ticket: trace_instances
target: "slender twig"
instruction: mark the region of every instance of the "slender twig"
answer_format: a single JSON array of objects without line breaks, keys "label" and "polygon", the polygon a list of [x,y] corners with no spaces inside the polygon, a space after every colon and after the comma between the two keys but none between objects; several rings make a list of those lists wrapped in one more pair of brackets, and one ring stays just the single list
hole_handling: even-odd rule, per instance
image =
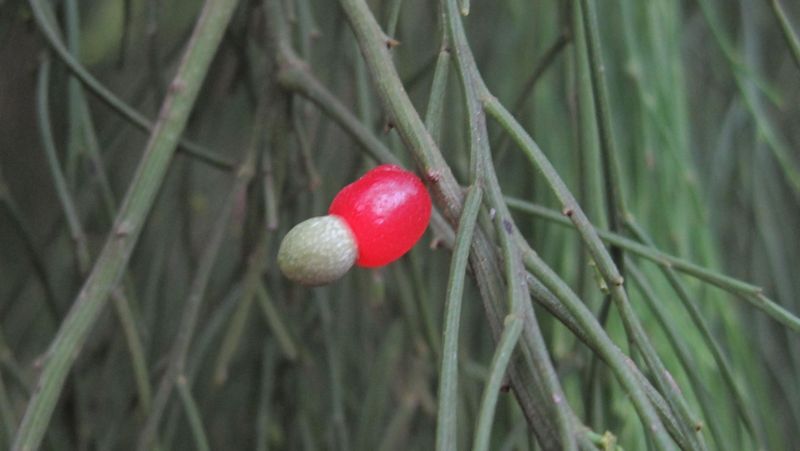
[{"label": "slender twig", "polygon": [[[597,22],[597,13],[594,2],[590,4],[582,0],[578,2],[573,2],[573,14],[580,17],[576,20],[581,22],[583,42],[587,54],[593,101],[595,116],[600,145],[600,155],[606,207],[606,218],[611,233],[621,233],[623,225],[623,218],[627,212],[620,174],[618,153],[611,116],[605,72]],[[625,255],[619,246],[612,244],[610,250],[612,259],[624,278],[625,264]],[[608,294],[604,297],[598,316],[602,325],[606,324],[611,308],[612,297]],[[591,398],[594,392],[595,376],[595,361],[598,355],[593,355],[588,377],[587,396]],[[583,69],[585,65],[579,64],[579,70]]]},{"label": "slender twig", "polygon": [[[644,395],[651,403],[656,413],[664,423],[669,432],[682,448],[687,448],[686,442],[678,428],[676,421],[663,398],[650,383],[635,365],[626,363],[631,361],[626,358],[614,343],[606,336],[595,342],[591,337],[594,332],[584,328],[584,321],[597,321],[588,309],[579,302],[570,308],[564,306],[573,302],[578,298],[574,294],[560,288],[556,290],[558,297],[533,275],[529,273],[527,279],[532,298],[545,308],[591,350],[600,356],[600,359],[613,369],[615,365],[623,364],[622,370],[630,373],[631,380],[637,381]],[[571,312],[571,308],[581,311],[580,315],[587,315],[586,319],[578,320]],[[546,278],[553,272],[546,265],[542,265],[541,269]],[[526,265],[531,265],[536,257],[527,254],[531,251],[526,251]],[[613,360],[614,355],[623,356],[622,360]],[[602,332],[602,328],[596,329]]]},{"label": "slender twig", "polygon": [[[223,202],[207,245],[204,250],[192,281],[191,288],[184,306],[177,335],[171,347],[169,363],[160,382],[149,414],[138,440],[137,450],[144,451],[151,449],[163,412],[166,408],[176,382],[184,371],[188,351],[196,328],[201,307],[213,268],[228,232],[228,225],[233,213],[236,200],[243,196],[256,171],[255,165],[257,159],[258,139],[252,139],[233,185]],[[263,115],[257,113],[252,136],[260,136],[263,126]]]},{"label": "slender twig", "polygon": [[8,188],[2,171],[0,168],[0,204],[4,205],[11,226],[21,239],[23,246],[30,257],[34,274],[39,278],[44,294],[44,305],[55,323],[59,323],[63,316],[63,308],[59,304],[54,287],[50,279],[44,257],[41,250],[36,244],[32,233],[32,229],[20,210],[18,205]]},{"label": "slender twig", "polygon": [[649,307],[654,313],[666,335],[691,384],[693,390],[705,415],[705,419],[718,448],[725,449],[731,449],[731,443],[732,437],[728,437],[723,433],[720,425],[721,412],[717,412],[705,386],[707,383],[702,376],[694,359],[670,315],[661,301],[657,297],[653,288],[635,264],[631,261],[629,268],[635,282]]},{"label": "slender twig", "polygon": [[410,100],[393,65],[389,45],[391,39],[382,31],[368,7],[362,0],[341,0],[342,6],[355,33],[381,99],[401,137],[409,149],[413,149],[413,153],[426,177],[432,184],[432,190],[442,205],[445,216],[454,224],[458,219],[462,204],[462,193],[441,153]]},{"label": "slender twig", "polygon": [[400,361],[406,336],[400,322],[396,320],[388,329],[383,331],[385,335],[380,345],[380,349],[374,361],[369,362],[369,373],[371,382],[363,395],[363,402],[360,406],[356,431],[355,449],[373,449],[381,434],[379,419],[387,409],[392,410],[390,406],[396,407],[389,395],[392,384],[392,379],[391,375]]},{"label": "slender twig", "polygon": [[399,19],[401,8],[402,8],[403,0],[390,0],[387,5],[388,11],[388,16],[386,29],[387,31],[387,35],[394,37],[397,31],[397,23]]},{"label": "slender twig", "polygon": [[265,319],[277,341],[281,350],[286,358],[291,361],[297,360],[298,355],[298,346],[293,338],[288,325],[286,321],[276,307],[267,291],[263,281],[259,280],[256,290],[256,299],[264,315]]},{"label": "slender twig", "polygon": [[152,94],[156,100],[163,98],[164,94],[163,66],[160,55],[161,46],[159,40],[159,19],[161,3],[156,0],[147,0],[146,5],[146,41],[147,63],[147,76]]},{"label": "slender twig", "polygon": [[345,422],[343,391],[342,359],[339,353],[339,345],[334,336],[331,306],[326,287],[314,291],[314,299],[319,311],[323,330],[329,381],[330,393],[332,400],[332,419],[335,437],[338,448],[344,450],[351,449],[349,432]]},{"label": "slender twig", "polygon": [[261,375],[258,388],[259,392],[259,400],[257,412],[254,420],[256,424],[256,451],[267,451],[269,432],[269,426],[272,420],[272,394],[275,383],[275,379],[276,353],[270,340],[265,340],[261,354]]},{"label": "slender twig", "polygon": [[[74,189],[76,180],[77,164],[80,158],[81,150],[81,127],[83,119],[79,112],[79,104],[80,82],[74,77],[70,76],[67,82],[68,125],[66,158],[65,167],[66,178],[70,183],[70,188]],[[80,55],[80,22],[77,0],[69,0],[64,3],[64,13],[66,29],[67,47],[72,55]]]},{"label": "slender twig", "polygon": [[[308,187],[311,192],[315,190],[321,185],[322,180],[313,158],[311,146],[306,135],[306,129],[301,118],[300,108],[296,107],[292,109],[292,127],[293,133],[297,140],[305,169],[309,180]],[[272,176],[271,160],[267,154],[264,159],[265,183],[265,199],[268,201],[266,205],[268,213],[268,228],[277,229],[277,217],[276,202],[274,192],[274,182]],[[273,198],[271,203],[268,199]]]},{"label": "slender twig", "polygon": [[425,124],[434,140],[439,143],[441,139],[441,126],[442,116],[444,109],[444,103],[446,91],[446,85],[449,73],[450,61],[450,51],[447,47],[447,40],[443,41],[436,63],[429,101],[426,111],[425,118]]},{"label": "slender twig", "polygon": [[42,62],[40,68],[37,87],[37,108],[38,122],[42,139],[42,146],[45,151],[49,170],[54,182],[57,194],[66,218],[71,237],[75,248],[76,260],[80,274],[86,273],[91,263],[87,248],[86,237],[79,219],[79,214],[73,201],[57,155],[49,114],[50,109],[49,102],[50,67],[49,59],[45,57]]},{"label": "slender twig", "polygon": [[[136,304],[134,290],[124,288],[124,282],[111,295],[116,315],[121,324],[130,356],[140,403],[144,412],[148,411],[150,407],[152,389],[150,384],[142,341],[135,320],[131,304]],[[100,195],[105,209],[105,213],[109,223],[113,223],[117,210],[117,206],[100,152],[100,147],[83,88],[81,85],[70,86],[71,102],[75,103],[73,114],[79,118],[80,128],[74,132],[82,134],[81,138],[85,143],[85,151],[90,159],[99,184]]]},{"label": "slender twig", "polygon": [[[154,134],[161,122],[153,123],[131,107],[107,88],[94,77],[73,57],[60,39],[58,30],[50,18],[52,14],[41,4],[41,0],[28,0],[35,20],[50,47],[73,74],[93,93],[101,100],[141,130]],[[180,139],[178,143],[179,149],[191,155],[201,161],[215,167],[226,170],[232,170],[236,165],[227,159],[185,139]],[[171,97],[167,97],[163,103],[168,103]]]},{"label": "slender twig", "polygon": [[[607,242],[613,242],[627,251],[649,260],[662,267],[670,268],[697,278],[731,293],[744,300],[796,333],[800,333],[800,318],[764,295],[761,287],[724,275],[661,251],[656,248],[643,245],[634,241],[606,231],[597,230],[598,236]],[[564,226],[575,226],[561,214],[553,210],[513,198],[506,198],[507,202],[511,207],[540,217]]]},{"label": "slender twig", "polygon": [[202,420],[201,415],[196,403],[191,393],[191,389],[185,376],[180,375],[176,382],[177,389],[185,412],[187,416],[194,441],[196,449],[200,451],[207,451],[211,450]]},{"label": "slender twig", "polygon": [[115,312],[117,319],[120,323],[131,360],[131,366],[133,370],[136,387],[142,411],[145,413],[149,411],[152,398],[152,387],[150,383],[146,362],[144,348],[131,306],[129,299],[123,291],[123,287],[119,287],[112,291],[111,296]]},{"label": "slender twig", "polygon": [[472,186],[468,192],[458,230],[450,266],[450,273],[445,304],[444,339],[439,387],[439,406],[437,412],[436,451],[457,450],[456,436],[458,404],[457,399],[458,375],[458,348],[461,305],[469,251],[482,198],[482,190],[480,186]]},{"label": "slender twig", "polygon": [[235,351],[238,349],[245,326],[262,276],[267,260],[267,256],[272,232],[265,228],[260,235],[247,261],[247,266],[242,281],[243,288],[242,295],[230,320],[226,332],[221,341],[214,366],[213,379],[215,384],[222,384],[226,382],[228,375],[228,369]]},{"label": "slender twig", "polygon": [[[572,320],[577,327],[570,328],[584,337],[584,341],[607,363],[629,395],[643,422],[660,442],[663,449],[673,449],[658,417],[669,414],[659,407],[655,397],[646,392],[647,383],[633,363],[610,339],[592,313],[564,281],[531,249],[527,248],[522,252],[526,267],[561,303],[572,316]],[[679,443],[684,440],[682,432],[673,427],[675,421],[666,421],[669,431]]]},{"label": "slender twig", "polygon": [[435,66],[439,58],[439,52],[435,52],[424,60],[419,66],[419,67],[403,78],[403,84],[409,92],[412,90],[423,81],[430,72]]},{"label": "slender twig", "polygon": [[[100,313],[111,291],[119,280],[130,257],[178,143],[179,136],[184,129],[201,84],[236,4],[236,0],[216,1],[209,0],[203,10],[173,83],[173,90],[164,103],[159,121],[155,127],[110,235],[90,274],[51,345],[34,395],[30,401],[15,439],[14,451],[28,451],[38,448],[48,424],[65,379],[87,336]],[[38,6],[34,0],[32,6]]]},{"label": "slender twig", "polygon": [[800,39],[793,29],[788,17],[779,0],[769,0],[770,5],[773,12],[780,25],[783,36],[791,53],[798,70],[800,70]]},{"label": "slender twig", "polygon": [[731,69],[734,80],[750,115],[756,126],[761,138],[765,140],[776,159],[784,175],[796,193],[800,193],[800,169],[792,156],[793,152],[778,134],[760,102],[758,91],[765,93],[769,99],[776,103],[775,95],[765,88],[765,83],[744,60],[724,33],[718,18],[712,7],[708,4],[708,0],[697,0],[705,18]]},{"label": "slender twig", "polygon": [[[565,32],[560,34],[556,40],[550,45],[534,67],[529,77],[524,84],[511,110],[515,117],[520,117],[527,102],[544,73],[552,67],[557,58],[570,42],[571,36]],[[499,138],[495,139],[491,146],[497,156],[497,160],[500,160],[505,153],[510,141],[510,136],[504,132]]]},{"label": "slender twig", "polygon": [[[297,93],[311,101],[327,114],[346,132],[361,145],[362,149],[376,160],[382,163],[400,164],[400,161],[382,141],[371,131],[339,100],[312,74],[306,64],[297,58],[293,51],[285,46],[278,46],[280,50],[278,60],[285,62],[278,76],[278,80],[282,87]],[[434,210],[431,221],[432,226],[441,238],[453,237],[452,226],[444,220],[439,212]],[[278,30],[274,39],[281,41],[285,39],[281,33],[281,27],[276,25],[270,29]],[[281,17],[269,14],[268,17]]]},{"label": "slender twig", "polygon": [[[443,338],[438,398],[437,423],[435,443],[437,451],[454,450],[458,449],[457,429],[458,423],[458,349],[462,299],[469,253],[483,196],[482,186],[474,183],[468,190],[456,234],[451,261],[445,303]],[[439,31],[441,35],[440,51],[438,55],[425,116],[425,126],[438,144],[441,140],[441,123],[450,65],[450,52],[448,48],[448,34],[444,28],[444,14],[440,6]]]},{"label": "slender twig", "polygon": [[[573,2],[573,13],[581,17],[582,35],[588,55],[593,102],[595,113],[595,120],[599,137],[601,164],[603,177],[607,219],[611,233],[618,233],[622,231],[624,217],[627,212],[619,166],[618,153],[611,116],[608,91],[598,29],[596,7],[595,2]],[[610,248],[610,254],[622,277],[624,277],[624,254],[621,248],[612,244]],[[599,316],[601,324],[605,325],[609,315],[612,297],[607,295],[601,306]],[[589,397],[593,391],[591,384],[594,378],[590,378]]]},{"label": "slender twig", "polygon": [[[391,55],[386,45],[388,39],[381,30],[366,4],[358,0],[342,0],[341,4],[355,33],[383,104],[401,137],[418,162],[435,198],[445,217],[452,223],[456,222],[461,210],[462,200],[461,190],[454,178],[450,169],[412,104],[391,61]],[[499,309],[499,301],[503,296],[495,252],[484,233],[476,233],[470,261],[487,312],[492,332],[497,339],[501,332],[503,315]],[[548,421],[537,412],[538,406],[530,395],[531,385],[522,382],[523,373],[512,366],[509,372],[517,397],[531,425],[546,425]]]},{"label": "slender twig", "polygon": [[362,145],[367,152],[377,161],[399,163],[398,159],[391,152],[388,147],[375,137],[338,99],[314,77],[299,61],[296,65],[285,65],[279,76],[279,81],[284,88],[297,92],[310,100],[327,114],[336,119],[339,124],[357,141]]},{"label": "slender twig", "polygon": [[509,365],[513,350],[519,340],[522,330],[522,319],[510,314],[506,319],[504,328],[490,366],[490,376],[484,389],[473,444],[473,451],[488,451],[492,423],[496,409],[497,400],[503,378]]},{"label": "slender twig", "polygon": [[[596,2],[580,0],[580,9],[575,2],[575,13],[582,15],[583,35],[589,58],[589,64],[597,127],[599,137],[603,175],[605,182],[605,194],[608,220],[611,231],[617,233],[622,229],[624,216],[627,212],[622,186],[621,173],[619,167],[619,157],[611,118],[610,105],[597,21]],[[623,273],[623,255],[621,249],[615,246],[611,246],[611,254],[620,272]]]},{"label": "slender twig", "polygon": [[25,371],[6,342],[5,333],[0,329],[0,367],[8,373],[9,373],[13,381],[24,394],[28,395],[32,392],[33,388],[30,382],[30,376],[27,371]]},{"label": "slender twig", "polygon": [[[505,269],[509,313],[523,318],[523,353],[533,371],[533,379],[538,387],[539,409],[553,409],[561,449],[578,450],[572,421],[575,416],[567,402],[539,329],[537,320],[531,304],[522,300],[528,298],[527,287],[518,250],[513,240],[516,229],[507,206],[504,201],[492,162],[485,116],[480,100],[483,86],[478,69],[468,45],[465,32],[454,0],[444,2],[447,28],[454,50],[467,106],[472,162],[471,169],[486,186],[488,203],[495,211],[495,229],[500,242]],[[531,424],[541,441],[544,436],[541,424]],[[544,441],[543,446],[554,446]]]},{"label": "slender twig", "polygon": [[[507,128],[509,132],[534,165],[541,171],[554,193],[563,205],[565,215],[570,218],[578,230],[592,255],[618,306],[626,311],[626,317],[628,324],[635,327],[637,323],[635,316],[629,316],[627,295],[622,287],[623,279],[608,252],[602,244],[594,228],[552,165],[538,146],[494,96],[485,93],[483,97],[484,105],[488,112],[496,118],[501,125]],[[658,444],[661,449],[668,449],[672,446],[661,428],[652,425],[660,425],[660,421],[645,404],[637,403],[642,419],[648,418],[645,424],[655,435]]]},{"label": "slender twig", "polygon": [[[745,395],[740,389],[735,380],[732,368],[722,349],[713,335],[710,328],[699,309],[692,301],[686,289],[673,269],[667,266],[663,266],[662,271],[689,315],[696,328],[700,333],[712,355],[732,397],[737,411],[749,433],[754,440],[763,442],[760,438],[751,411],[747,406],[752,404],[747,402]],[[635,236],[646,245],[653,248],[654,242],[630,215],[625,222]],[[640,285],[645,290],[644,278],[640,278]]]},{"label": "slender twig", "polygon": [[[74,243],[77,258],[79,274],[82,277],[86,276],[91,258],[87,242],[81,221],[56,154],[55,145],[50,127],[48,102],[49,70],[49,61],[45,59],[42,64],[39,80],[38,93],[40,126],[42,130],[43,143],[52,176],[58,191],[58,196],[64,210]],[[143,349],[137,328],[127,299],[119,289],[112,293],[115,311],[124,331],[127,346],[130,352],[139,397],[142,407],[145,411],[149,408],[150,398],[150,389]],[[80,86],[76,86],[72,101],[75,102],[75,115],[79,115],[82,110]],[[113,205],[109,213],[113,216]],[[100,174],[105,174],[101,168]]]},{"label": "slender twig", "polygon": [[[412,149],[429,175],[432,168],[440,169],[441,155],[431,140],[399,82],[399,78],[390,63],[390,56],[385,45],[387,41],[365,4],[356,0],[342,0],[342,4],[359,41],[385,106],[392,114],[395,123],[408,147]],[[620,285],[622,280],[607,253],[602,250],[602,246],[597,247],[599,240],[581,211],[575,219],[588,240],[594,244],[593,252],[608,280]],[[451,214],[458,208],[458,196],[450,190],[451,177],[449,169],[436,173],[437,184],[434,188],[434,193],[438,194],[445,207],[445,212]],[[646,402],[638,404],[646,415],[647,419],[645,423],[658,439],[662,449],[667,449],[671,447],[657,417],[645,408]],[[569,206],[576,212],[577,206],[557,175],[551,179],[562,188],[556,192],[570,198]],[[492,327],[496,332],[498,326],[495,320],[491,320]],[[491,99],[484,98],[484,107],[491,104]],[[497,293],[493,293],[489,298],[497,300]],[[490,306],[487,311],[495,313],[494,307]],[[616,294],[624,296],[624,290]],[[551,174],[556,174],[549,166]],[[534,421],[530,424],[541,424]]]}]

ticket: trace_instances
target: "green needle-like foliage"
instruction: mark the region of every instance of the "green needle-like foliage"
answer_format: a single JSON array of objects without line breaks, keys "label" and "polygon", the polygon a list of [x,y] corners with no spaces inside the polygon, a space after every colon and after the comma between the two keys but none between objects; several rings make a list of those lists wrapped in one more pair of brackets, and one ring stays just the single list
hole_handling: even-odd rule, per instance
[{"label": "green needle-like foliage", "polygon": [[[669,450],[794,449],[800,420],[800,233],[800,44],[800,3],[784,0],[440,1],[178,0],[165,3],[147,0],[5,0],[0,10],[0,450],[154,449],[359,450]],[[338,190],[380,162],[401,165],[421,176],[434,202],[430,228],[409,254],[385,268],[357,268],[325,287],[300,287],[282,276],[275,259],[282,238],[294,224],[324,213]]]}]

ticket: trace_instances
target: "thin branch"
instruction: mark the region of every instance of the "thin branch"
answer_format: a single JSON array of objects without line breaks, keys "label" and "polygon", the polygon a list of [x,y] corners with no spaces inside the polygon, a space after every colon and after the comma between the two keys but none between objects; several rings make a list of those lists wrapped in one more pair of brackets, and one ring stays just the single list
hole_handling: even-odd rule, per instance
[{"label": "thin branch", "polygon": [[178,331],[170,350],[168,364],[160,382],[145,424],[139,436],[137,450],[144,451],[152,448],[160,421],[176,383],[184,372],[188,352],[197,324],[200,311],[213,268],[228,232],[228,225],[233,214],[237,199],[243,197],[256,171],[257,152],[264,125],[264,106],[267,99],[262,99],[255,117],[251,141],[234,183],[223,202],[192,281],[190,291],[185,302]]},{"label": "thin branch", "polygon": [[[15,439],[14,451],[28,451],[38,448],[51,417],[67,375],[91,329],[95,323],[111,292],[118,282],[129,260],[142,228],[160,187],[208,68],[237,2],[236,0],[209,1],[205,5],[172,85],[173,89],[163,105],[159,121],[155,127],[110,235],[90,274],[50,347],[35,393],[30,401]],[[39,6],[33,0],[31,6]]]},{"label": "thin branch", "polygon": [[781,4],[780,0],[769,0],[771,8],[781,27],[782,34],[788,46],[798,70],[800,70],[800,40],[794,31],[787,15]]},{"label": "thin branch", "polygon": [[469,189],[456,236],[455,246],[451,261],[445,307],[444,339],[438,396],[440,405],[437,410],[436,451],[457,450],[456,434],[458,405],[457,398],[458,376],[458,346],[461,305],[470,247],[482,198],[482,189],[478,186],[473,186]]},{"label": "thin branch", "polygon": [[[627,238],[601,230],[597,230],[598,236],[604,240],[618,245],[627,251],[649,260],[664,268],[670,268],[689,275],[727,291],[746,301],[792,331],[800,334],[800,318],[764,295],[761,287],[721,274],[659,250],[636,242]],[[505,198],[511,207],[564,226],[575,226],[561,214],[553,210],[513,198]]]},{"label": "thin branch", "polygon": [[[28,0],[34,18],[42,33],[47,43],[65,65],[86,87],[108,106],[141,130],[152,134],[156,133],[157,128],[161,121],[153,123],[118,97],[95,78],[73,57],[60,39],[58,30],[51,19],[53,13],[47,10],[47,7],[40,4],[41,0]],[[178,142],[179,149],[197,159],[214,167],[229,171],[235,168],[234,163],[194,143],[181,138]],[[168,96],[164,101],[166,105],[172,96]]]}]

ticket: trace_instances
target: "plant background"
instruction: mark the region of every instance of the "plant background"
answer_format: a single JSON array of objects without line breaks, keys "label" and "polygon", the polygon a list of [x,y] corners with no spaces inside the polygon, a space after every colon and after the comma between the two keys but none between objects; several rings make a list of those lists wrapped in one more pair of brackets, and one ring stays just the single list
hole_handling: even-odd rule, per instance
[{"label": "plant background", "polygon": [[[279,239],[295,222],[324,213],[335,192],[375,164],[364,145],[341,127],[342,118],[320,108],[289,83],[275,78],[279,64],[263,2],[241,1],[209,69],[183,135],[220,158],[223,168],[180,150],[172,160],[122,280],[125,302],[116,300],[97,318],[63,389],[45,437],[44,449],[128,449],[151,433],[164,449],[381,449],[432,449],[436,432],[437,393],[450,254],[433,231],[403,260],[377,271],[357,269],[332,286],[308,290],[285,281],[274,264]],[[768,296],[792,312],[800,312],[800,154],[800,63],[790,51],[770,0],[598,0],[596,6],[622,185],[629,211],[663,251],[762,287]],[[48,45],[30,6],[41,5],[57,38],[74,52],[76,61],[131,107],[155,120],[202,4],[197,1],[0,1],[0,417],[0,449],[11,444],[48,348],[109,233],[114,208],[123,198],[149,136],[83,86]],[[704,438],[712,449],[791,449],[800,419],[800,343],[796,334],[732,294],[686,276],[680,278],[723,349],[756,424],[758,438],[745,431],[711,353],[657,265],[628,256],[642,270],[680,343],[672,343],[635,284],[628,284],[631,300],[658,352],[705,426]],[[471,48],[487,85],[536,140],[598,228],[607,229],[603,176],[585,52],[571,1],[474,1],[464,20]],[[346,17],[338,3],[286,0],[282,18],[306,67],[373,139],[383,143],[410,169],[416,164],[385,114]],[[546,311],[536,312],[568,400],[586,426],[599,434],[609,430],[627,450],[650,446],[626,395],[603,364],[592,374],[592,353]],[[438,2],[385,0],[368,2],[382,28],[400,43],[391,53],[417,111],[425,112],[440,42]],[[476,288],[467,276],[460,335],[457,449],[469,448],[495,346]],[[538,252],[596,313],[604,297],[587,253],[572,229],[514,210],[517,225]],[[560,210],[544,181],[498,126],[489,121],[494,167],[506,195]],[[469,181],[469,135],[457,72],[451,69],[441,124],[441,152],[463,186]],[[178,385],[152,431],[143,403],[163,379],[193,298],[201,302]],[[513,396],[499,395],[490,449],[537,449]],[[626,335],[614,307],[606,329],[627,353]],[[687,349],[702,386],[692,383],[675,348]],[[800,25],[800,3],[782,1],[789,22]],[[251,179],[231,166],[257,154]],[[131,333],[141,346],[139,374],[131,351]]]}]

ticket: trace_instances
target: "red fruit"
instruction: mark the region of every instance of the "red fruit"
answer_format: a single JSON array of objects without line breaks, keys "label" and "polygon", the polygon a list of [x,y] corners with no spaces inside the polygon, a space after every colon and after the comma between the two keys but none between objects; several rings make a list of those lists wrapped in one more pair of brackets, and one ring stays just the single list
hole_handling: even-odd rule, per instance
[{"label": "red fruit", "polygon": [[428,225],[431,212],[431,202],[429,194],[420,179],[412,173],[394,165],[381,165],[368,172],[358,180],[343,188],[334,199],[329,209],[329,214],[342,217],[351,229],[356,238],[358,253],[356,264],[363,267],[376,267],[385,265],[399,258],[411,249],[421,237]]}]

